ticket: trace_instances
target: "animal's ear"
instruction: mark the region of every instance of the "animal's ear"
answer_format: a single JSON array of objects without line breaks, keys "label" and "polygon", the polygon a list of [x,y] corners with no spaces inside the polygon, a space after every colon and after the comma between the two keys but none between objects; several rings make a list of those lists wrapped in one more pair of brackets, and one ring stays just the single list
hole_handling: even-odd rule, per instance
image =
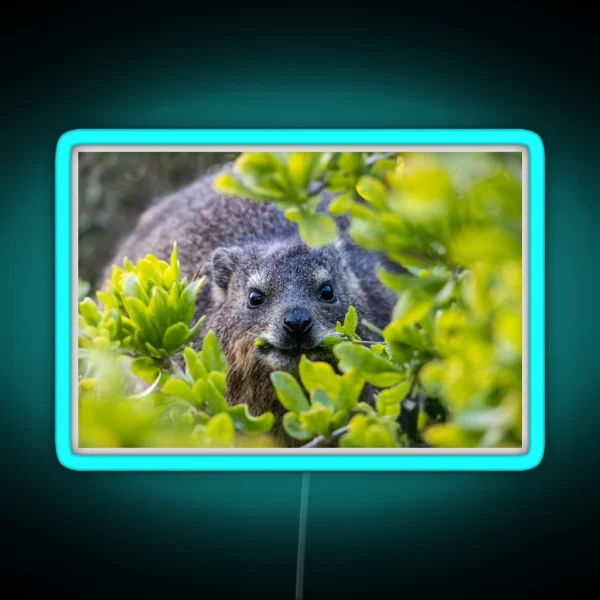
[{"label": "animal's ear", "polygon": [[212,276],[215,283],[224,290],[227,289],[231,276],[239,262],[242,256],[242,250],[237,247],[228,248],[220,247],[213,251],[212,258]]},{"label": "animal's ear", "polygon": [[338,260],[343,264],[352,264],[352,258],[356,252],[356,245],[355,247],[345,235],[340,235],[334,242],[331,246],[332,251]]}]

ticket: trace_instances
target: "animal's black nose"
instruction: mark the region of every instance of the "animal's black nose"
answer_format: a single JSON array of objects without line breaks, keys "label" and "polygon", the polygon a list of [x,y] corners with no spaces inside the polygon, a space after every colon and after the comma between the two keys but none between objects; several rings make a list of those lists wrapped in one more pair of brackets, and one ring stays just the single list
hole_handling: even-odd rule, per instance
[{"label": "animal's black nose", "polygon": [[289,311],[284,320],[284,327],[287,332],[294,335],[300,335],[309,331],[313,324],[312,318],[307,311],[300,310]]}]

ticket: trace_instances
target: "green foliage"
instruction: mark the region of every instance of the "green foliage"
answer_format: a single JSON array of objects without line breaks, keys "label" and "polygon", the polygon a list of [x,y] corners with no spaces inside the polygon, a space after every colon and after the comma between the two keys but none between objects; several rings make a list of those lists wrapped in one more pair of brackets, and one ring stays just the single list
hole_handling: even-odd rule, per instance
[{"label": "green foliage", "polygon": [[382,166],[376,161],[369,161],[366,153],[347,153],[275,152],[242,153],[235,162],[235,175],[223,174],[215,180],[215,189],[224,194],[248,199],[258,202],[274,202],[290,221],[297,223],[300,234],[307,244],[314,247],[322,247],[334,241],[337,236],[337,230],[334,220],[329,216],[316,211],[322,200],[321,192],[326,189],[335,192],[352,188],[362,175],[367,175],[372,171],[377,172]]},{"label": "green foliage", "polygon": [[284,372],[272,372],[271,378],[279,400],[288,411],[283,420],[284,429],[290,437],[300,440],[309,440],[317,436],[328,436],[347,424],[351,414],[356,408],[364,382],[357,372],[352,370],[342,375],[337,374],[330,364],[322,362],[312,362],[303,355],[299,364],[300,384],[291,374]]},{"label": "green foliage", "polygon": [[201,327],[204,319],[200,319],[190,328],[195,312],[196,299],[199,291],[205,282],[204,278],[188,282],[186,278],[180,279],[180,267],[176,243],[175,242],[169,264],[149,254],[135,265],[125,258],[123,267],[114,266],[112,276],[107,285],[107,291],[99,291],[96,296],[104,304],[105,310],[102,319],[89,297],[80,303],[80,314],[86,322],[80,326],[80,344],[96,346],[98,337],[127,350],[160,358],[167,358],[180,350],[194,339]]},{"label": "green foliage", "polygon": [[230,447],[245,444],[248,437],[266,434],[272,429],[274,418],[271,412],[253,417],[245,404],[230,405],[226,400],[227,359],[214,332],[208,330],[197,353],[191,345],[205,319],[201,317],[191,329],[187,326],[194,317],[196,296],[204,281],[198,280],[189,283],[181,277],[176,244],[169,265],[148,254],[136,267],[125,259],[123,268],[114,268],[107,292],[97,292],[102,308],[88,297],[79,303],[79,367],[80,441],[83,446],[149,447],[153,445],[172,447]]},{"label": "green foliage", "polygon": [[[409,271],[405,274],[377,271],[382,283],[398,296],[391,320],[381,331],[366,323],[380,338],[379,342],[362,339],[357,333],[361,317],[352,306],[334,332],[320,344],[332,353],[327,363],[301,357],[297,378],[286,372],[273,372],[270,377],[278,400],[285,409],[283,428],[290,437],[311,447],[400,448],[422,445],[437,447],[519,447],[521,443],[522,293],[521,184],[495,155],[468,155],[337,153],[259,153],[241,153],[235,164],[235,175],[221,175],[214,184],[220,192],[259,202],[273,202],[292,221],[307,244],[320,248],[337,238],[335,216],[348,215],[352,240],[367,250],[379,252]],[[101,447],[237,447],[280,445],[271,436],[274,414],[252,415],[246,406],[227,396],[228,361],[213,330],[205,333],[199,352],[192,347],[205,319],[196,319],[196,299],[204,281],[181,278],[176,243],[168,264],[149,254],[135,265],[126,260],[121,268],[115,266],[105,291],[97,294],[100,304],[86,296],[86,287],[80,288],[79,321],[80,436],[82,445]],[[324,189],[335,195],[327,214],[318,208]],[[257,335],[257,347],[268,343]]]},{"label": "green foliage", "polygon": [[[401,445],[403,437],[441,447],[521,446],[521,280],[521,184],[494,155],[398,154],[382,158],[364,153],[314,153],[303,161],[322,167],[311,172],[313,187],[302,177],[302,194],[282,188],[277,202],[288,218],[299,223],[298,232],[308,245],[316,245],[314,231],[307,235],[297,214],[315,207],[308,189],[327,189],[337,195],[329,207],[330,216],[349,216],[351,237],[360,247],[383,254],[410,272],[402,275],[379,271],[380,280],[399,296],[391,320],[383,332],[384,343],[363,342],[355,333],[358,317],[352,307],[343,324],[337,323],[336,334],[323,340],[322,345],[332,349],[341,373],[357,373],[362,381],[383,390],[373,397],[377,413],[355,415],[340,445]],[[291,376],[272,378],[281,400],[288,410],[286,431],[298,439],[331,435],[331,409],[326,401],[336,394],[325,377],[317,395],[311,393],[310,402],[286,404],[291,389],[301,398],[300,385],[294,386]],[[248,177],[243,168],[257,155],[242,155],[237,162],[241,182],[237,192],[257,202],[273,199],[263,191],[272,184],[271,169],[263,170],[264,179]],[[285,174],[288,156],[263,153],[259,161]],[[417,407],[416,417],[402,419],[402,403],[408,401]],[[306,371],[300,374],[300,382],[305,386]],[[394,417],[394,426],[380,421]]]},{"label": "green foliage", "polygon": [[331,153],[312,153],[308,152],[274,153],[258,152],[260,153],[246,153],[239,156],[235,163],[237,178],[228,174],[221,175],[215,182],[216,189],[225,194],[260,201],[274,202],[290,221],[297,223],[304,239],[311,245],[317,247],[324,246],[334,241],[337,236],[337,230],[334,222],[330,217],[316,212],[316,208],[321,200],[319,194],[309,187],[312,182],[319,179],[327,170],[331,157]]}]

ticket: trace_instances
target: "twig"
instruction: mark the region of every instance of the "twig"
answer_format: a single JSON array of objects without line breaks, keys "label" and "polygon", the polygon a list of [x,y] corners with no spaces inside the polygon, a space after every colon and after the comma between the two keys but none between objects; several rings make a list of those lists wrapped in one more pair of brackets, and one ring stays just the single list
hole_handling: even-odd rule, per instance
[{"label": "twig", "polygon": [[306,448],[321,447],[326,444],[330,444],[335,441],[348,432],[349,425],[345,425],[328,436],[319,435],[310,442],[301,447]]},{"label": "twig", "polygon": [[372,323],[368,321],[363,319],[362,322],[363,325],[372,332],[375,333],[383,338],[384,336],[384,331]]},{"label": "twig", "polygon": [[318,186],[313,190],[308,192],[310,197],[315,196],[317,195],[325,189],[326,189],[329,184],[329,179],[327,178]]},{"label": "twig", "polygon": [[[377,341],[355,340],[351,340],[346,338],[340,337],[339,336],[340,343],[345,342],[350,342],[356,344],[369,346],[370,345],[378,345],[385,344],[385,342],[381,341]],[[330,347],[329,346],[323,346],[321,347],[328,348]]]},{"label": "twig", "polygon": [[[129,351],[120,349],[118,349],[116,354],[133,358],[138,358],[147,356],[133,351]],[[153,358],[155,357],[150,357]]]},{"label": "twig", "polygon": [[417,386],[419,377],[419,373],[422,367],[422,365],[420,365],[416,370],[408,393],[405,399],[408,398],[412,398],[413,393],[416,386]]},{"label": "twig", "polygon": [[186,375],[176,362],[174,360],[170,359],[169,361],[169,365],[175,374],[179,375],[187,379]]},{"label": "twig", "polygon": [[391,158],[398,154],[397,152],[387,152],[389,153],[384,153],[377,155],[372,156],[368,158],[365,162],[369,166],[380,160],[385,160],[383,159]]},{"label": "twig", "polygon": [[352,343],[366,345],[378,345],[385,344],[385,342],[381,341],[373,341],[355,340],[351,340]]},{"label": "twig", "polygon": [[142,392],[126,397],[127,400],[139,400],[151,394],[157,387],[162,376],[160,371],[156,379],[147,389]]},{"label": "twig", "polygon": [[[397,153],[393,152],[389,152],[376,155],[372,156],[368,158],[365,162],[367,166],[370,166],[376,162],[385,159],[394,157]],[[315,196],[321,192],[326,189],[329,184],[329,178],[327,178],[313,190],[309,192],[309,196]]]}]

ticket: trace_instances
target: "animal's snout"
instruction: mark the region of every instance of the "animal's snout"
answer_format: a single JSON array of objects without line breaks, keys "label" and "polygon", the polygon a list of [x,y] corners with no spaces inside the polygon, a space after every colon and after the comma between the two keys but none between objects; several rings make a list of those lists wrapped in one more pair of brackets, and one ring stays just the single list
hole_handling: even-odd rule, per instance
[{"label": "animal's snout", "polygon": [[301,309],[294,309],[287,313],[284,319],[284,328],[288,334],[297,337],[299,337],[307,333],[313,327],[313,321],[308,311]]}]

